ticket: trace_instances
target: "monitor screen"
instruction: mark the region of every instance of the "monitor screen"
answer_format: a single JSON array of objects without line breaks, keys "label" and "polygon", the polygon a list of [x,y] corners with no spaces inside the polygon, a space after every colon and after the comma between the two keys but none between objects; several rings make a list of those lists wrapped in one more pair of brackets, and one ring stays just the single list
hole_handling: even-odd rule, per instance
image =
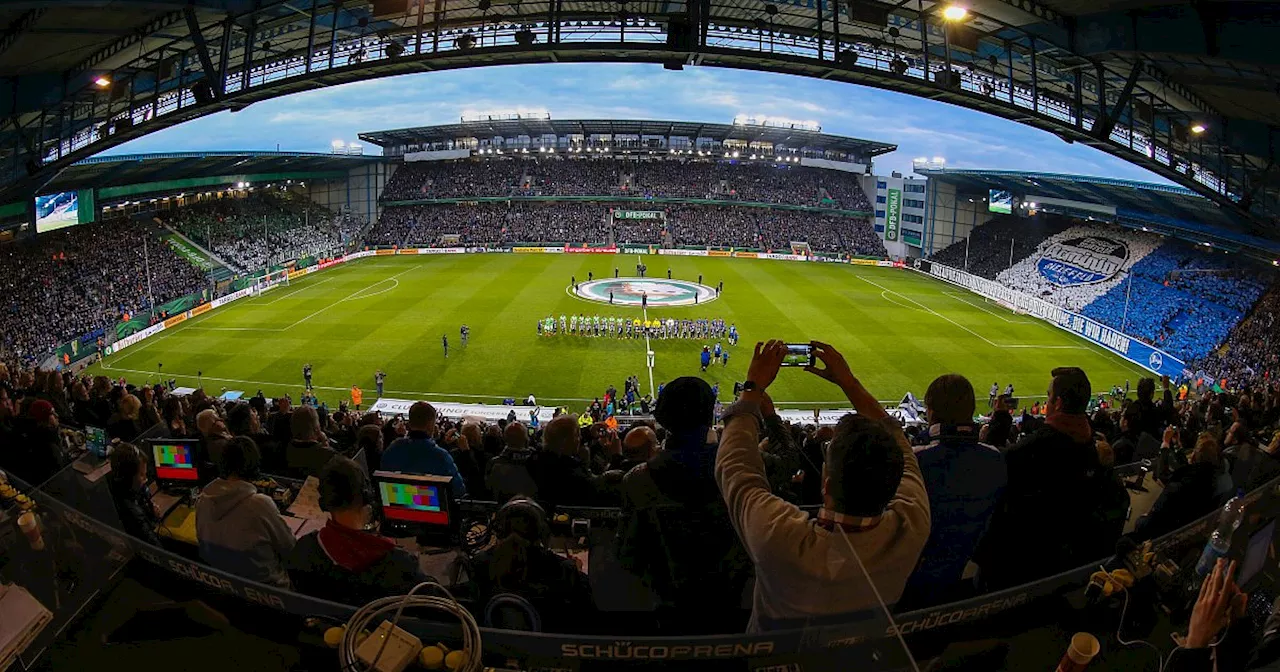
[{"label": "monitor screen", "polygon": [[86,448],[89,453],[99,458],[105,458],[107,455],[107,450],[109,443],[104,429],[86,425],[85,430]]},{"label": "monitor screen", "polygon": [[389,521],[447,526],[450,522],[449,513],[438,484],[415,481],[412,477],[404,478],[388,478],[378,478],[377,484],[384,518]]},{"label": "monitor screen", "polygon": [[988,206],[990,212],[1004,214],[1012,214],[1013,196],[1010,191],[1004,190],[991,189],[989,192],[989,201]]},{"label": "monitor screen", "polygon": [[1243,564],[1240,569],[1238,577],[1237,584],[1246,588],[1263,567],[1267,559],[1270,547],[1275,534],[1276,521],[1272,520],[1253,534],[1250,539],[1246,550]]},{"label": "monitor screen", "polygon": [[198,482],[199,476],[194,457],[195,451],[194,442],[174,441],[158,441],[152,444],[156,475],[157,479],[169,481],[183,481]]},{"label": "monitor screen", "polygon": [[78,194],[74,191],[35,196],[36,218],[36,233],[43,233],[79,224],[78,201]]}]

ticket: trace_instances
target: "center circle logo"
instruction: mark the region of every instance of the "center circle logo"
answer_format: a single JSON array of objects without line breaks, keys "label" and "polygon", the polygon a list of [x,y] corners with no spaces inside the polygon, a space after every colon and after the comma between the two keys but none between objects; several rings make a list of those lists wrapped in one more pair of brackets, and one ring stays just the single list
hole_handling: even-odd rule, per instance
[{"label": "center circle logo", "polygon": [[682,306],[706,303],[717,298],[715,288],[695,283],[679,280],[636,278],[613,278],[580,283],[575,290],[575,295],[589,300],[608,304],[612,293],[612,304],[624,306],[641,306],[646,295],[648,307]]}]

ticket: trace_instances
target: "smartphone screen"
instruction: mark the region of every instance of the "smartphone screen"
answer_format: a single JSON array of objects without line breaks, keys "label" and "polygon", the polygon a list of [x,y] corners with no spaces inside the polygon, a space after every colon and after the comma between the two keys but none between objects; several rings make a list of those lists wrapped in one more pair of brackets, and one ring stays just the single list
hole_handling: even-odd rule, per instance
[{"label": "smartphone screen", "polygon": [[811,366],[815,363],[811,345],[807,343],[801,344],[796,344],[786,343],[787,352],[783,360],[781,365],[785,367],[800,367]]}]

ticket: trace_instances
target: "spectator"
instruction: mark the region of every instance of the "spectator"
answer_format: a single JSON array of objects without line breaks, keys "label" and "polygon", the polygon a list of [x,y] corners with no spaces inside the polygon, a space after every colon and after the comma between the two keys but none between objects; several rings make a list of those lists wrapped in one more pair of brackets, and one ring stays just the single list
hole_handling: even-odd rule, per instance
[{"label": "spectator", "polygon": [[[451,490],[457,499],[466,496],[467,488],[453,457],[449,452],[438,446],[434,440],[436,429],[437,411],[430,403],[416,402],[409,408],[408,436],[394,441],[382,455],[382,470],[413,474],[428,474],[451,477]],[[464,437],[459,441],[464,450],[469,448]]]},{"label": "spectator", "polygon": [[258,492],[252,482],[260,477],[261,456],[253,440],[243,436],[227,440],[217,464],[219,476],[202,489],[196,508],[196,525],[201,559],[213,567],[253,581],[282,588],[291,586],[283,563],[294,547],[294,537],[271,498]]},{"label": "spectator", "polygon": [[659,395],[654,417],[667,433],[666,445],[654,457],[630,470],[623,479],[618,551],[622,566],[643,580],[660,599],[659,617],[683,632],[721,631],[727,625],[718,618],[726,605],[738,605],[750,572],[750,563],[739,539],[731,532],[728,513],[717,489],[714,474],[716,447],[711,433],[715,400],[709,384],[697,377],[680,377],[665,385]]},{"label": "spectator", "polygon": [[131,536],[156,546],[161,545],[155,529],[160,522],[159,512],[152,501],[147,486],[147,460],[140,450],[128,443],[120,442],[115,445],[109,457],[111,470],[108,476],[108,488],[123,531]]},{"label": "spectator", "polygon": [[965,568],[985,530],[1005,488],[1007,475],[1003,457],[997,449],[979,442],[978,429],[973,422],[976,406],[974,390],[969,381],[958,373],[938,377],[930,384],[924,398],[930,443],[914,450],[928,495],[931,518],[930,535],[898,608],[906,610],[954,601],[968,597],[960,585]]},{"label": "spectator", "polygon": [[538,497],[538,488],[530,470],[530,462],[534,454],[528,447],[528,430],[523,423],[517,421],[508,423],[503,431],[505,446],[501,452],[489,462],[486,477],[486,484],[493,496],[500,501],[505,501],[519,495],[535,499]]},{"label": "spectator", "polygon": [[[815,356],[824,366],[807,369],[841,388],[857,413],[840,419],[826,454],[823,483],[824,504],[816,520],[770,492],[757,444],[761,423],[759,408],[785,356],[786,346],[777,340],[758,345],[748,371],[743,398],[725,413],[725,426],[715,470],[732,522],[757,569],[750,632],[798,626],[812,618],[876,607],[879,595],[887,604],[897,602],[931,530],[929,504],[917,462],[898,425],[851,373],[843,357],[829,345],[813,342]],[[876,586],[867,586],[862,567]]]},{"label": "spectator", "polygon": [[221,454],[231,436],[223,419],[219,416],[218,411],[212,408],[206,408],[198,413],[196,417],[196,425],[200,434],[202,450],[208,461],[216,466],[221,460]]},{"label": "spectator", "polygon": [[392,540],[364,531],[371,521],[372,503],[365,499],[370,490],[369,482],[360,467],[349,458],[337,456],[321,471],[319,490],[321,508],[330,514],[330,519],[321,530],[306,535],[297,541],[287,563],[288,571],[295,588],[302,593],[351,605],[361,605],[383,596],[405,594],[418,584],[432,579],[420,570],[416,556],[397,546]]},{"label": "spectator", "polygon": [[974,559],[981,569],[981,579],[988,587],[996,589],[1024,583],[1107,556],[1111,553],[1123,525],[1124,511],[1119,512],[1120,526],[1115,525],[1116,512],[1109,507],[1120,487],[1100,464],[1094,438],[1086,413],[1091,393],[1090,381],[1079,368],[1059,368],[1053,370],[1045,423],[1004,453],[1009,478],[1003,499],[993,514],[988,531],[980,543]]},{"label": "spectator", "polygon": [[658,440],[655,432],[650,427],[643,425],[638,425],[631,428],[623,438],[622,447],[622,460],[618,469],[627,474],[633,468],[650,460],[658,454]]},{"label": "spectator", "polygon": [[60,420],[51,403],[39,398],[27,407],[27,422],[14,424],[22,430],[21,439],[8,447],[4,452],[6,468],[33,486],[45,483],[64,467],[64,443],[60,433]]},{"label": "spectator", "polygon": [[[562,558],[547,547],[551,533],[544,510],[532,499],[516,497],[506,503],[495,513],[492,523],[495,545],[477,554],[472,560],[473,577],[481,605],[488,604],[495,595],[509,593],[525,598],[534,606],[542,621],[542,630],[552,632],[574,632],[589,624],[593,607],[591,588],[586,576],[572,559]],[[515,624],[493,623],[494,627],[510,627]]]},{"label": "spectator", "polygon": [[367,424],[362,426],[357,430],[355,440],[356,449],[363,452],[367,466],[372,473],[381,469],[381,459],[384,447],[382,428],[375,424]]},{"label": "spectator", "polygon": [[286,450],[286,461],[289,472],[303,477],[317,475],[337,453],[328,444],[328,440],[321,430],[318,414],[313,407],[303,406],[292,410],[290,424],[292,438]]},{"label": "spectator", "polygon": [[137,397],[131,394],[125,394],[120,400],[116,411],[108,421],[106,429],[109,438],[125,441],[132,441],[138,437],[144,429],[139,422],[139,416],[141,409],[141,402]]},{"label": "spectator", "polygon": [[1215,493],[1219,469],[1219,444],[1212,436],[1205,434],[1200,436],[1189,458],[1189,463],[1176,469],[1164,482],[1164,490],[1145,516],[1139,519],[1134,528],[1134,536],[1140,540],[1151,539],[1173,531],[1209,513],[1217,507],[1218,501]]},{"label": "spectator", "polygon": [[[588,460],[589,456],[582,450],[577,417],[570,414],[563,414],[551,420],[543,429],[543,450],[539,452],[533,464],[532,475],[542,501],[549,506],[564,505],[608,505],[616,502],[616,496],[601,476],[591,473]],[[613,453],[620,453],[621,449],[615,434],[609,446]]]}]

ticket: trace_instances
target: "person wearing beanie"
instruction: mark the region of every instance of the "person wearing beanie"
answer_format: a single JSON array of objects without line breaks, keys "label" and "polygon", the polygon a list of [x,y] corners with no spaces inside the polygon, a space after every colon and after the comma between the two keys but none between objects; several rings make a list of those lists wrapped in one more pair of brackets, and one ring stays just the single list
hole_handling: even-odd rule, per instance
[{"label": "person wearing beanie", "polygon": [[751,573],[751,563],[730,524],[728,513],[716,487],[714,473],[717,447],[711,438],[715,400],[711,387],[699,377],[680,377],[665,385],[659,396],[654,416],[667,435],[661,450],[656,455],[628,471],[621,482],[621,517],[618,535],[618,556],[622,566],[640,579],[661,600],[657,615],[664,626],[686,634],[740,630],[742,622],[724,623],[725,605],[737,605]]}]

